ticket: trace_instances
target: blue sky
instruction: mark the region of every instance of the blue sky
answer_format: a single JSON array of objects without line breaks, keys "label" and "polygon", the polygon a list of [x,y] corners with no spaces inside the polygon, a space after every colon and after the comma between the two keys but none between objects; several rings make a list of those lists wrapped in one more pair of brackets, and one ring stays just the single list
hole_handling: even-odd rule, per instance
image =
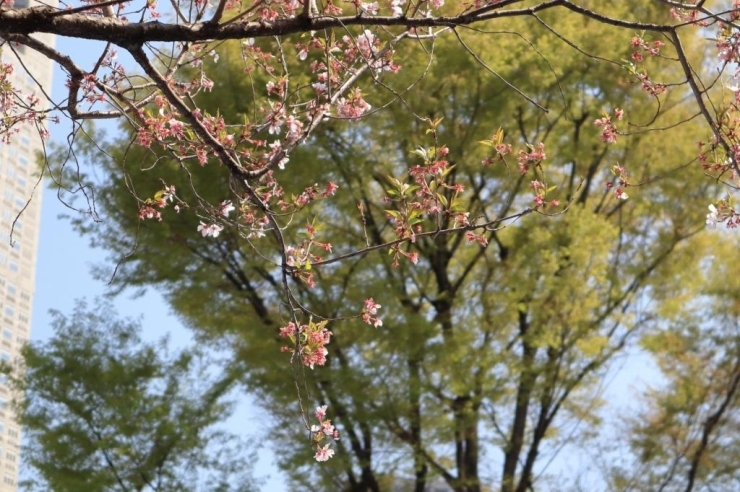
[{"label": "blue sky", "polygon": [[[92,299],[105,293],[105,283],[92,278],[90,271],[92,265],[106,261],[105,252],[91,248],[87,237],[82,237],[74,231],[66,219],[59,218],[60,214],[72,214],[58,199],[54,190],[43,189],[41,225],[36,274],[36,289],[33,309],[31,339],[36,342],[48,339],[52,334],[49,310],[54,309],[66,314],[71,313],[75,300],[82,298]],[[190,333],[171,312],[165,300],[155,291],[150,288],[143,297],[133,298],[125,293],[114,300],[120,316],[143,317],[144,336],[145,340],[157,340],[170,333],[172,346],[186,346],[191,340]],[[242,396],[234,415],[226,425],[231,432],[251,437],[263,432],[264,412],[252,404],[247,396]],[[56,43],[59,50],[72,56],[83,69],[89,69],[95,62],[103,47],[102,43],[58,38]],[[269,450],[262,448],[255,472],[258,477],[270,475],[271,479],[265,481],[263,490],[276,491],[285,490],[286,486],[272,463],[274,456]],[[55,66],[52,95],[55,101],[61,101],[66,97],[65,74]],[[70,125],[63,120],[59,125],[54,125],[50,128],[53,141],[64,142]],[[116,131],[115,123],[101,126],[110,134]]]}]

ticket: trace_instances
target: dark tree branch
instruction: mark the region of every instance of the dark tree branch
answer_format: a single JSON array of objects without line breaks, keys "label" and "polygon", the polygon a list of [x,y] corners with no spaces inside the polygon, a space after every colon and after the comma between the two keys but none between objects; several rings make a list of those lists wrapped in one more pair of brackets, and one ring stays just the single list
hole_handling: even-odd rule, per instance
[{"label": "dark tree branch", "polygon": [[630,29],[657,32],[672,32],[672,25],[628,21],[612,18],[575,4],[567,0],[550,0],[529,8],[509,10],[502,10],[500,5],[507,5],[514,2],[505,2],[452,17],[417,17],[357,16],[339,17],[319,16],[308,19],[301,17],[277,20],[269,24],[254,22],[243,23],[227,21],[223,23],[203,22],[192,24],[173,24],[156,21],[133,23],[113,18],[88,16],[82,13],[71,13],[50,7],[36,7],[14,10],[0,9],[0,35],[17,34],[47,33],[84,39],[110,41],[126,48],[152,42],[200,42],[293,34],[315,30],[338,28],[343,29],[350,26],[376,26],[412,28],[445,27],[465,26],[506,17],[530,16],[542,11],[560,7],[608,25]]}]

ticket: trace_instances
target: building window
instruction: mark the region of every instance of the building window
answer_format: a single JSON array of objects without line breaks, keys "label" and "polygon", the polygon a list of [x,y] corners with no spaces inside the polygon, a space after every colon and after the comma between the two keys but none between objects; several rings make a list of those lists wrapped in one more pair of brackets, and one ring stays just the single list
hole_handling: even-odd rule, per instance
[{"label": "building window", "polygon": [[9,306],[6,306],[4,311],[6,316],[11,317],[15,316],[15,312],[13,308]]},{"label": "building window", "polygon": [[12,340],[13,336],[13,335],[12,331],[6,328],[4,329],[3,330],[3,337],[6,339]]},{"label": "building window", "polygon": [[5,475],[4,479],[4,483],[8,485],[14,485],[14,478],[9,475]]},{"label": "building window", "polygon": [[10,295],[15,295],[16,293],[16,287],[12,284],[9,283],[7,286],[7,293]]},{"label": "building window", "polygon": [[[2,351],[0,354],[0,359],[4,362],[8,362],[12,359],[11,358],[10,354],[6,351]],[[0,407],[4,407],[5,406],[5,402],[1,397],[0,399]]]},{"label": "building window", "polygon": [[15,262],[10,262],[9,264],[9,268],[11,272],[18,273],[19,271],[19,265]]}]

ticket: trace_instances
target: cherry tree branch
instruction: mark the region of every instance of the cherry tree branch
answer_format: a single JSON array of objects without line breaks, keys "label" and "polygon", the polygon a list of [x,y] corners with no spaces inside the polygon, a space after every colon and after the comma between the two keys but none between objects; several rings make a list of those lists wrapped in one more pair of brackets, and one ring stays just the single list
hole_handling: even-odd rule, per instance
[{"label": "cherry tree branch", "polygon": [[[216,10],[211,18],[208,22],[212,23],[217,25],[221,20],[227,4],[230,0],[219,0]],[[179,11],[179,7],[177,10]]]},{"label": "cherry tree branch", "polygon": [[[673,30],[669,34],[676,50],[679,62],[699,108],[699,110],[702,115],[728,156],[732,156],[731,146],[723,136],[714,118],[709,111],[703,97],[703,92],[699,87],[692,68],[689,62],[677,31]],[[735,157],[731,158],[732,166],[735,170],[740,170],[740,165]]]},{"label": "cherry tree branch", "polygon": [[[240,181],[249,198],[266,216],[270,224],[270,230],[278,245],[278,249],[281,259],[282,282],[291,317],[296,326],[300,325],[295,310],[300,304],[293,294],[289,284],[290,273],[294,270],[288,265],[287,247],[280,226],[268,205],[256,192],[249,183],[250,176],[243,168],[235,156],[231,154],[219,140],[210,133],[187,105],[172,89],[171,85],[152,64],[141,46],[130,51],[132,57],[143,68],[145,72],[156,84],[168,100],[192,126],[195,132],[205,144],[212,148],[233,177]],[[295,351],[299,350],[298,344]]]},{"label": "cherry tree branch", "polygon": [[212,148],[221,161],[229,170],[234,177],[242,180],[248,177],[245,173],[242,167],[235,157],[210,133],[183,100],[172,90],[171,85],[159,72],[150,61],[143,49],[141,45],[135,47],[131,47],[129,51],[134,59],[151,79],[152,79],[168,100],[192,126],[194,131],[202,140],[207,145]]},{"label": "cherry tree branch", "polygon": [[437,237],[441,235],[448,235],[477,230],[482,230],[489,231],[502,229],[501,227],[494,229],[494,227],[505,222],[516,220],[537,211],[535,208],[528,208],[518,213],[478,224],[474,224],[446,229],[416,233],[414,239],[410,238],[402,238],[366,247],[365,248],[324,260],[312,262],[312,266],[316,267],[336,263],[357,256],[363,255],[370,252],[395,246],[405,243],[411,243],[420,238],[427,237]]},{"label": "cherry tree branch", "polygon": [[0,35],[17,34],[49,33],[83,39],[111,41],[127,49],[150,42],[200,42],[294,34],[314,30],[363,26],[401,27],[408,29],[463,26],[507,17],[530,16],[542,11],[560,7],[608,25],[631,29],[655,32],[672,32],[674,25],[649,23],[616,19],[575,4],[568,0],[551,0],[528,8],[505,10],[500,7],[509,3],[495,4],[495,10],[489,10],[491,6],[455,16],[425,17],[412,17],[370,16],[362,15],[337,17],[321,15],[307,19],[303,17],[279,19],[269,23],[259,22],[237,22],[229,21],[219,24],[209,21],[190,24],[175,24],[156,21],[132,23],[120,19],[95,17],[78,13],[72,13],[46,6],[14,10],[0,9]]},{"label": "cherry tree branch", "polygon": [[68,56],[58,51],[46,44],[30,36],[14,34],[9,34],[6,40],[22,44],[37,51],[57,63],[66,70],[70,77],[68,85],[68,97],[66,106],[54,105],[58,109],[68,112],[72,119],[81,120],[108,119],[119,118],[123,115],[129,114],[136,115],[140,108],[151,102],[151,96],[135,102],[129,101],[122,93],[100,82],[96,79],[94,83],[97,89],[113,97],[114,101],[122,102],[124,106],[117,110],[107,111],[81,111],[79,107],[79,92],[81,88],[81,83],[88,73],[83,70]]}]

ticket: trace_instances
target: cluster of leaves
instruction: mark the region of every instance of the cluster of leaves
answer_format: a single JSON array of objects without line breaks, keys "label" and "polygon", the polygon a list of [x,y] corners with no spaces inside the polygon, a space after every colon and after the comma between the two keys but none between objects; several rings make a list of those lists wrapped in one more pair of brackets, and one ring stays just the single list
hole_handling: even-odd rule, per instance
[{"label": "cluster of leaves", "polygon": [[6,368],[11,385],[18,395],[19,420],[30,443],[23,450],[23,457],[38,474],[27,484],[38,490],[150,490],[155,491],[252,490],[254,485],[249,477],[250,459],[234,436],[216,428],[231,412],[225,397],[234,386],[238,376],[234,370],[217,379],[210,377],[201,355],[188,350],[168,356],[166,341],[154,344],[145,343],[139,338],[140,326],[136,321],[119,319],[109,303],[99,302],[91,307],[79,301],[70,317],[53,312],[53,337],[45,343],[27,345],[22,352],[22,365]]}]

